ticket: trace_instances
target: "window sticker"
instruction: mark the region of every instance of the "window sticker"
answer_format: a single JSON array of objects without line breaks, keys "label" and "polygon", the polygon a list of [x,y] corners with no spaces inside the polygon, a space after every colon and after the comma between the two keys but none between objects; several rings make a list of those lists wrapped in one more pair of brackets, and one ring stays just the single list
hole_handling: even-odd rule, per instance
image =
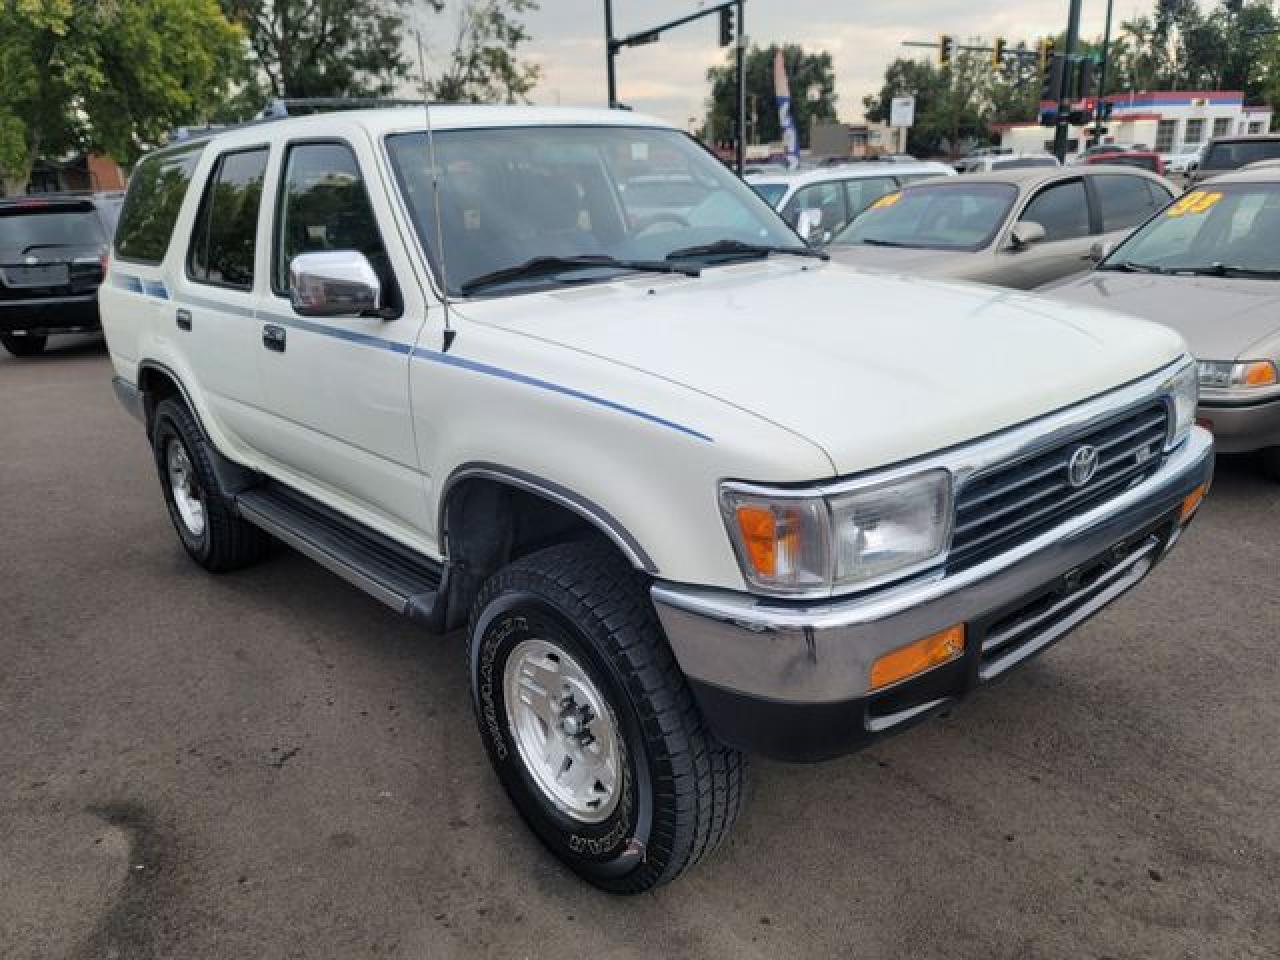
[{"label": "window sticker", "polygon": [[1169,207],[1165,215],[1170,218],[1176,218],[1188,215],[1196,215],[1205,213],[1220,201],[1224,195],[1220,192],[1210,192],[1202,190],[1196,190],[1187,194]]},{"label": "window sticker", "polygon": [[871,205],[870,209],[878,209],[890,207],[895,204],[901,199],[902,195],[901,191],[886,194],[878,199]]}]

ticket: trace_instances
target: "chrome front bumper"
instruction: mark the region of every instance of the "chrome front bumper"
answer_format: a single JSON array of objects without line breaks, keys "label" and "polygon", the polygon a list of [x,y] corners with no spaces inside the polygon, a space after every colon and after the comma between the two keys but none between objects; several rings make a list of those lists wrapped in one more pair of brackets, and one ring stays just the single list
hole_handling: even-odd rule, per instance
[{"label": "chrome front bumper", "polygon": [[[667,583],[653,585],[652,598],[678,661],[706,708],[707,692],[779,706],[848,704],[876,696],[868,689],[871,666],[881,655],[956,624],[969,625],[966,677],[958,692],[992,678],[1044,648],[1140,580],[1179,538],[1181,502],[1198,486],[1212,480],[1214,446],[1209,432],[1196,427],[1154,475],[1118,496],[998,556],[950,576],[934,574],[858,597],[800,603]],[[866,732],[875,733],[956,698],[948,691],[912,705],[899,696],[894,709],[865,715]],[[1027,619],[1010,624],[998,618],[1027,598],[1043,595],[1049,584],[1069,603],[1048,614],[1053,598],[1026,612]],[[1015,627],[1025,636],[1015,644],[990,636]],[[1090,571],[1087,586],[1070,587],[1079,571]],[[742,737],[729,732],[723,739],[743,746]]]}]

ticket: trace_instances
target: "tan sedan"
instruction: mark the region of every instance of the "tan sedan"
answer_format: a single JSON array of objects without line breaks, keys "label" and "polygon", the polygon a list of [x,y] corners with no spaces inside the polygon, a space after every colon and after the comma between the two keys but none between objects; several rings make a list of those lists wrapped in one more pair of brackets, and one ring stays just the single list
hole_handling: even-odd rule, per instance
[{"label": "tan sedan", "polygon": [[1163,178],[1133,167],[1100,165],[1091,167],[1018,169],[917,183],[881,198],[833,239],[827,251],[839,262],[921,276],[977,281],[1025,290],[1090,269],[1104,246],[1118,242],[1172,200],[1176,190]]},{"label": "tan sedan", "polygon": [[1201,183],[1115,249],[1089,274],[1048,287],[1047,295],[1084,305],[1100,307],[1164,323],[1183,335],[1200,364],[1200,419],[1213,432],[1220,453],[1260,451],[1263,466],[1280,481],[1280,165],[1241,170]]}]

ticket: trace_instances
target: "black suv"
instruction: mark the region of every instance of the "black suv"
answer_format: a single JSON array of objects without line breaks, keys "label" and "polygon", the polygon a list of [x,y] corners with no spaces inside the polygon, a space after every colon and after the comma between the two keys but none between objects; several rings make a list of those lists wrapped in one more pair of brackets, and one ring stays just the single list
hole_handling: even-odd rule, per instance
[{"label": "black suv", "polygon": [[41,353],[50,334],[100,330],[96,292],[103,278],[105,260],[123,197],[122,193],[62,193],[30,195],[0,200],[0,342],[13,355],[23,357]]},{"label": "black suv", "polygon": [[1191,173],[1189,185],[1260,161],[1280,159],[1280,134],[1257,134],[1213,138],[1209,143],[1197,167]]}]

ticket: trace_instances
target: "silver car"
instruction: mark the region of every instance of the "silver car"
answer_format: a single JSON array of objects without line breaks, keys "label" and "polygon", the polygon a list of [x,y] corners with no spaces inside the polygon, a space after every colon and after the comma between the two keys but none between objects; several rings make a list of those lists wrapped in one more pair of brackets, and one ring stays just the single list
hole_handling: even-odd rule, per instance
[{"label": "silver car", "polygon": [[908,274],[984,282],[1026,290],[1089,269],[1104,242],[1116,242],[1171,201],[1176,191],[1165,179],[1134,167],[1100,165],[1074,168],[1022,169],[919,182],[881,198],[834,238],[827,251],[839,262]]},{"label": "silver car", "polygon": [[1280,477],[1280,164],[1238,171],[1200,184],[1118,246],[1089,275],[1045,288],[1050,296],[1128,313],[1166,324],[1183,335],[1200,363],[1200,419],[1215,433],[1219,452],[1262,451],[1263,465],[1277,481]]}]

